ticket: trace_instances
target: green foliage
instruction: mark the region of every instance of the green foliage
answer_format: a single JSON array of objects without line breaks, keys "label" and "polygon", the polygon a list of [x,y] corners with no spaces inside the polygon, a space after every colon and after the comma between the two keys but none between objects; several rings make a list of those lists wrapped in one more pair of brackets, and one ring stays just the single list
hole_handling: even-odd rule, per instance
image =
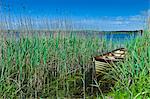
[{"label": "green foliage", "polygon": [[[79,36],[75,33],[71,33],[71,34],[67,36],[62,36],[59,32],[58,35],[54,36],[53,35],[47,36],[22,37],[17,41],[13,39],[5,39],[1,40],[0,67],[0,94],[1,98],[24,98],[22,97],[31,98],[52,98],[77,97],[77,96],[81,98],[89,96],[86,92],[86,86],[85,81],[86,77],[86,73],[92,65],[91,57],[101,54],[103,52],[109,51],[113,49],[118,47],[119,45],[111,41],[102,40],[98,38]],[[113,79],[116,81],[115,85],[112,89],[112,92],[105,94],[102,93],[100,88],[103,84],[102,83],[92,86],[97,86],[100,91],[97,91],[97,97],[101,98],[113,97],[116,99],[140,98],[139,99],[143,98],[147,99],[150,95],[150,49],[150,45],[149,32],[145,32],[144,36],[132,40],[126,43],[126,47],[128,50],[128,54],[126,60],[117,64],[110,72],[106,74],[106,78]]]},{"label": "green foliage", "polygon": [[[82,84],[83,74],[82,74],[84,69],[82,68],[88,68],[88,67],[91,63],[91,56],[99,49],[98,45],[100,41],[99,39],[95,38],[96,39],[88,38],[82,38],[71,35],[68,37],[61,38],[61,36],[59,35],[55,37],[49,36],[51,37],[24,37],[17,41],[10,39],[4,40],[2,44],[0,64],[0,69],[1,73],[0,76],[1,77],[0,84],[0,94],[1,98],[7,97],[12,97],[16,96],[23,97],[42,97],[57,96],[57,97],[64,96],[68,96],[78,92],[77,91],[79,88],[78,83]],[[82,81],[80,82],[76,81],[78,77]],[[77,92],[72,93],[73,90]],[[83,91],[81,89],[80,95]]]},{"label": "green foliage", "polygon": [[[128,49],[128,56],[126,60],[122,63],[115,67],[115,72],[117,73],[113,74],[113,76],[116,80],[117,78],[117,83],[115,87],[114,86],[113,91],[112,93],[115,98],[116,99],[120,99],[125,98],[130,99],[128,98],[135,99],[148,99],[149,96],[150,98],[150,55],[150,43],[149,32],[144,32],[146,33],[142,36],[144,37],[135,38],[137,39],[131,41],[126,44]],[[119,66],[119,69],[118,67]]]}]

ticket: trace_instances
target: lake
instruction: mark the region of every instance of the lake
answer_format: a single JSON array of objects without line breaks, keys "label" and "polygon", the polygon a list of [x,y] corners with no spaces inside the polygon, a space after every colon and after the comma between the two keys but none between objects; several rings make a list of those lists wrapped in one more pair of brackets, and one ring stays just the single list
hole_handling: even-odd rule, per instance
[{"label": "lake", "polygon": [[[138,30],[140,31],[60,31],[58,32],[62,35],[66,34],[64,35],[71,33],[81,36],[89,36],[93,37],[91,36],[96,36],[100,38],[106,38],[106,40],[111,40],[115,42],[119,42],[117,41],[122,42],[127,41],[133,39],[142,35],[142,30]],[[49,31],[38,30],[34,31],[27,31],[31,34],[37,34],[37,33],[41,35],[42,33],[43,35],[43,33],[47,35],[51,34],[55,34],[53,35],[57,34],[58,31]],[[16,39],[19,39],[20,37],[20,33],[21,33],[23,32],[13,31],[8,31],[3,32],[6,33],[8,38],[9,37],[12,35],[15,35]]]}]

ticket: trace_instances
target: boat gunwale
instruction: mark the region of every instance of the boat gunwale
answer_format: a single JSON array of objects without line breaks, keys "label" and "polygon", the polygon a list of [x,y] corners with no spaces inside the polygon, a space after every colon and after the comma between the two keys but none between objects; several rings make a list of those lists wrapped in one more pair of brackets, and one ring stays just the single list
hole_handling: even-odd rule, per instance
[{"label": "boat gunwale", "polygon": [[126,53],[127,49],[125,48],[119,48],[111,51],[98,56],[96,56],[95,55],[94,60],[103,62],[107,63],[118,62],[124,59],[126,57],[118,57],[114,56],[113,55],[114,59],[105,58],[102,56],[111,56],[108,54],[111,54],[116,53],[114,52],[119,50],[124,51],[124,53],[119,55],[124,55]]}]

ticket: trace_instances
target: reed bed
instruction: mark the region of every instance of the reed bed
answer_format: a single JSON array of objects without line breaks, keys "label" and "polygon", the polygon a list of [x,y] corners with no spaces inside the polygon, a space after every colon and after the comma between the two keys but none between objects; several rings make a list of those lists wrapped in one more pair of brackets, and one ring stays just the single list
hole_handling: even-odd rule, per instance
[{"label": "reed bed", "polygon": [[[1,98],[62,98],[66,97],[83,98],[89,97],[93,98],[93,94],[97,95],[96,98],[111,98],[109,97],[118,98],[143,98],[147,99],[150,95],[150,73],[150,47],[149,32],[145,31],[143,36],[130,41],[126,42],[125,46],[128,50],[128,56],[124,62],[120,62],[109,72],[99,80],[94,80],[90,81],[92,78],[93,72],[90,72],[90,69],[93,68],[92,57],[100,54],[103,52],[107,52],[120,46],[112,41],[108,41],[104,39],[100,39],[94,36],[84,37],[79,36],[72,32],[67,36],[63,36],[59,33],[56,35],[40,36],[37,35],[33,36],[23,36],[17,40],[12,38],[7,38],[3,37],[1,41],[0,74],[0,94]],[[102,88],[107,86],[102,85],[107,78],[107,83],[115,82],[111,92],[103,93]],[[93,88],[90,88],[90,95],[87,84],[90,84],[98,89],[95,94]]]},{"label": "reed bed", "polygon": [[97,38],[93,39],[93,38],[78,37],[72,34],[67,37],[62,37],[58,32],[57,36],[50,35],[49,37],[42,36],[26,37],[22,37],[18,40],[11,38],[6,38],[2,40],[1,46],[0,69],[1,72],[0,77],[1,77],[0,82],[0,94],[1,98],[16,98],[20,97],[20,98],[24,97],[29,98],[40,98],[38,97],[44,98],[51,97],[56,98],[63,96],[69,97],[78,95],[79,97],[83,97],[85,94],[85,81],[82,79],[85,79],[85,71],[92,66],[91,59],[92,55],[99,49],[100,42],[103,42]]},{"label": "reed bed", "polygon": [[116,83],[114,88],[112,88],[113,90],[110,96],[112,95],[113,98],[118,99],[126,98],[135,99],[148,99],[150,96],[150,38],[149,34],[150,32],[146,31],[145,31],[142,37],[137,37],[137,38],[126,43],[126,46],[128,50],[128,56],[124,62],[120,62],[115,68],[114,67],[111,73],[107,75],[107,77],[111,77],[114,79],[116,79],[117,83]]},{"label": "reed bed", "polygon": [[[108,41],[104,39],[100,39],[94,36],[79,36],[75,33],[71,33],[67,34],[69,36],[64,36],[59,32],[55,35],[51,34],[47,36],[43,35],[23,36],[16,40],[16,38],[8,38],[4,37],[1,39],[0,68],[0,94],[1,98],[53,98],[76,97],[80,98],[93,97],[94,89],[90,88],[90,95],[87,84],[90,84],[98,89],[96,92],[97,98],[105,98],[109,97],[118,98],[146,98],[150,97],[150,84],[150,73],[150,47],[149,32],[145,31],[143,36],[137,38],[130,41],[126,42],[125,46],[128,50],[128,56],[124,62],[118,63],[111,71],[106,73],[106,75],[99,80],[90,81],[93,74],[89,71],[94,66],[91,58],[96,55],[100,55],[101,53],[109,51],[116,48],[120,46],[118,41],[117,44],[112,41]],[[115,84],[111,92],[103,93],[101,88],[108,87],[103,85],[106,78],[108,83],[115,81]],[[89,77],[87,73],[91,73]]]},{"label": "reed bed", "polygon": [[[29,17],[25,17],[21,15],[21,17],[17,17],[11,13],[1,13],[0,40],[0,99],[15,98],[13,99],[21,98],[42,99],[49,98],[47,99],[72,98],[83,98],[116,99],[149,99],[150,95],[150,31],[144,31],[144,36],[136,38],[127,42],[113,42],[112,40],[108,41],[105,39],[99,39],[91,30],[89,36],[84,36],[87,35],[86,31],[82,31],[78,34],[72,30],[74,29],[70,21],[68,19],[70,18],[60,19],[56,20],[56,24],[51,24],[52,20],[44,19],[33,19]],[[105,72],[105,75],[99,79],[93,79],[94,72],[90,70],[93,68],[92,57],[98,55],[116,48],[119,48],[120,46],[127,47],[128,53],[126,60],[115,65],[109,72]],[[113,83],[114,84],[109,92],[104,92],[108,86],[105,86],[105,83],[109,84]],[[70,32],[66,33],[59,31],[59,28],[64,28]],[[15,32],[8,30],[15,30],[21,32],[18,34]],[[45,29],[49,31],[40,30],[34,31],[34,29]],[[55,29],[58,31],[49,32],[50,29]],[[85,26],[81,26],[81,31]],[[8,18],[7,14],[11,15]],[[3,10],[10,9],[8,8]],[[41,23],[42,25],[38,24]]]}]

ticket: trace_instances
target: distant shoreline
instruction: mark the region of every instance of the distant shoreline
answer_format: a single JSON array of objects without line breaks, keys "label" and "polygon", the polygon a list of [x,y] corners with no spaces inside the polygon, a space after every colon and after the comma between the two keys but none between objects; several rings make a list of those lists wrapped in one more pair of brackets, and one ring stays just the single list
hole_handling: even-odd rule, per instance
[{"label": "distant shoreline", "polygon": [[15,32],[20,31],[37,31],[50,32],[55,32],[59,31],[66,32],[73,31],[78,32],[82,32],[83,31],[83,32],[87,31],[96,32],[139,32],[143,33],[144,30],[120,30],[116,31],[112,30],[113,31],[108,30],[110,31],[105,31],[93,30],[71,30],[73,29],[67,30],[62,30],[64,29],[60,30],[62,29],[58,30],[60,29],[56,30],[48,30],[44,29],[46,30],[43,29],[39,30],[35,29],[27,30],[21,29],[23,30],[18,29],[14,30],[8,30],[10,29],[6,30],[0,30],[0,31],[4,31],[5,33],[5,31],[9,32],[13,32],[17,31]]}]

